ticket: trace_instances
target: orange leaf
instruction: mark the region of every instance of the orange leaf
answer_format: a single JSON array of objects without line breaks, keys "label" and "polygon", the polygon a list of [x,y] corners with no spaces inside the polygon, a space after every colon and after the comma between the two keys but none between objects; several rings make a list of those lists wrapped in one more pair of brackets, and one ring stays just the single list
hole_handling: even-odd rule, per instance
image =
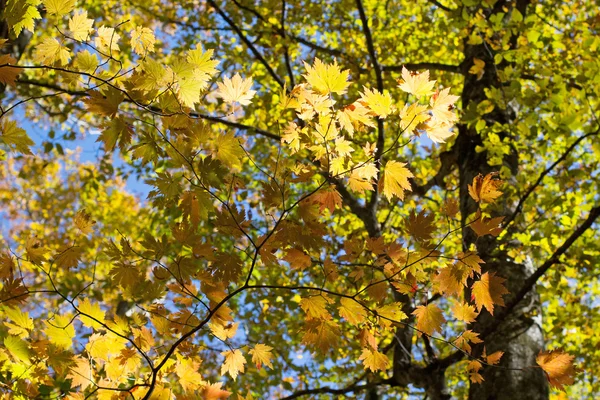
[{"label": "orange leaf", "polygon": [[445,323],[445,318],[443,317],[441,309],[435,304],[432,303],[426,306],[418,306],[412,314],[417,317],[417,329],[422,332],[430,336],[432,335],[435,330],[441,333],[441,326],[444,321]]},{"label": "orange leaf", "polygon": [[472,284],[472,294],[479,312],[484,306],[493,316],[494,304],[504,306],[504,302],[502,296],[503,295],[508,293],[508,291],[503,284],[506,279],[497,276],[493,273],[486,273],[482,275],[480,280]]},{"label": "orange leaf", "polygon": [[550,385],[560,390],[564,390],[564,385],[570,385],[574,383],[574,379],[577,371],[573,365],[574,356],[568,354],[558,350],[547,352],[540,352],[536,359],[537,364],[545,371]]},{"label": "orange leaf", "polygon": [[485,203],[491,203],[503,193],[497,189],[502,185],[503,181],[499,179],[493,179],[499,173],[495,172],[487,174],[484,178],[480,173],[473,180],[472,185],[468,185],[469,194],[476,202]]}]

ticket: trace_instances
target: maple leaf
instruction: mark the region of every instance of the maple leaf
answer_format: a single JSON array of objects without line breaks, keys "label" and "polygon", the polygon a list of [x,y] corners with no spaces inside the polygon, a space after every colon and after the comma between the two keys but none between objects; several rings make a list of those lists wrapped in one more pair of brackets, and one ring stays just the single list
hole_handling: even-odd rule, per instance
[{"label": "maple leaf", "polygon": [[424,333],[431,336],[435,330],[441,333],[441,325],[445,322],[445,318],[443,317],[441,309],[434,303],[431,303],[426,306],[417,306],[412,314],[416,316],[417,320],[417,324],[416,327],[419,332],[419,334]]},{"label": "maple leaf", "polygon": [[294,269],[303,270],[311,266],[312,262],[310,256],[303,251],[299,249],[292,248],[287,250],[286,255],[282,258],[289,263],[291,268]]},{"label": "maple leaf", "polygon": [[326,307],[328,302],[324,296],[317,296],[309,297],[301,299],[300,306],[307,315],[307,319],[327,319],[332,318]]},{"label": "maple leaf", "polygon": [[349,70],[341,70],[336,61],[334,60],[333,64],[326,64],[316,57],[312,67],[304,61],[307,74],[303,75],[308,83],[317,91],[323,94],[333,93],[344,94],[350,84],[348,81],[349,75]]},{"label": "maple leaf", "polygon": [[219,135],[215,141],[215,152],[212,152],[216,159],[217,159],[230,168],[241,169],[242,165],[241,159],[245,154],[238,139],[235,137],[233,132],[229,132],[225,134]]},{"label": "maple leaf", "polygon": [[74,60],[74,65],[78,70],[86,73],[90,73],[90,74],[94,72],[98,66],[99,62],[96,54],[92,54],[87,50],[83,50],[85,51],[78,52]]},{"label": "maple leaf", "polygon": [[375,89],[371,90],[365,87],[363,88],[364,92],[360,94],[362,95],[360,100],[362,104],[370,109],[372,113],[381,118],[386,118],[390,114],[391,114],[395,111],[394,102],[389,92],[385,91],[381,93]]},{"label": "maple leaf", "polygon": [[3,54],[5,55],[0,55],[0,83],[7,84],[15,88],[15,81],[17,77],[24,69],[13,66],[17,64],[17,60],[8,54]]},{"label": "maple leaf", "polygon": [[34,143],[27,134],[25,130],[17,126],[16,122],[11,121],[4,117],[0,123],[0,143],[4,144],[13,150],[25,154],[32,154],[30,148]]},{"label": "maple leaf", "polygon": [[100,307],[98,303],[91,304],[89,298],[85,298],[84,300],[79,302],[78,307],[80,314],[81,312],[80,319],[83,325],[91,328],[98,329],[102,327],[102,325],[105,321],[105,313]]},{"label": "maple leaf", "polygon": [[37,63],[52,65],[56,63],[63,65],[67,65],[71,57],[70,54],[70,50],[62,45],[59,41],[54,38],[46,38],[41,44],[37,45],[34,55],[34,59]]},{"label": "maple leaf", "polygon": [[453,122],[457,120],[457,116],[453,111],[454,107],[454,103],[459,99],[459,96],[451,95],[449,94],[450,88],[445,88],[444,90],[438,91],[431,97],[430,102],[431,110],[433,118],[441,122]]},{"label": "maple leaf", "polygon": [[6,252],[0,252],[0,279],[5,279],[14,277],[14,271],[16,267],[13,256]]},{"label": "maple leaf", "polygon": [[49,15],[54,15],[59,18],[69,13],[73,10],[75,6],[76,0],[43,0],[45,8]]},{"label": "maple leaf", "polygon": [[477,344],[483,342],[479,337],[479,333],[476,333],[470,330],[467,330],[461,334],[453,343],[455,345],[468,353],[471,353],[471,347],[469,343]]},{"label": "maple leaf", "polygon": [[489,355],[486,355],[485,351],[485,347],[484,350],[483,357],[488,364],[494,365],[498,364],[500,360],[504,353],[503,351],[497,351]]},{"label": "maple leaf", "polygon": [[373,372],[386,370],[389,362],[388,358],[385,354],[378,351],[374,349],[363,348],[359,360],[362,361],[365,368],[370,370]]},{"label": "maple leaf", "polygon": [[492,218],[485,218],[483,215],[469,225],[469,226],[476,234],[479,237],[486,235],[498,236],[503,230],[501,224],[505,217],[503,216]]},{"label": "maple leaf", "polygon": [[71,379],[71,387],[75,388],[76,387],[80,386],[81,390],[85,390],[89,386],[94,384],[94,369],[92,366],[91,361],[84,358],[80,356],[76,356],[74,361],[76,365],[69,367],[69,372],[66,377],[67,379]]},{"label": "maple leaf", "polygon": [[251,103],[252,98],[257,91],[251,89],[253,82],[252,78],[243,79],[237,72],[232,79],[225,77],[222,82],[217,82],[218,89],[216,96],[222,98],[225,103],[232,103],[237,102],[242,105],[247,105]]},{"label": "maple leaf", "polygon": [[414,176],[408,169],[404,167],[406,163],[397,162],[392,160],[387,162],[383,174],[382,182],[380,182],[379,189],[388,200],[395,196],[402,200],[404,199],[404,191],[406,190],[411,191],[411,186],[408,180]]},{"label": "maple leaf", "polygon": [[432,94],[433,92],[432,90],[434,86],[436,81],[429,81],[429,71],[425,71],[420,73],[412,71],[410,71],[404,67],[402,69],[402,80],[398,82],[400,89],[406,92],[414,95],[418,98]]},{"label": "maple leaf", "polygon": [[218,383],[206,384],[203,393],[203,400],[216,400],[225,399],[229,397],[232,393],[228,391],[221,389],[223,382],[216,382]]},{"label": "maple leaf", "polygon": [[341,333],[339,327],[335,322],[323,319],[314,319],[306,321],[305,332],[301,341],[305,344],[314,346],[324,353],[331,349],[336,348]]},{"label": "maple leaf", "polygon": [[88,17],[87,11],[77,11],[69,20],[69,29],[74,39],[81,42],[86,41],[93,30],[93,26],[94,20],[89,18]]},{"label": "maple leaf", "polygon": [[66,315],[55,315],[52,319],[45,321],[46,327],[43,332],[48,336],[51,343],[55,344],[58,347],[68,351],[72,346],[72,341],[75,336],[75,330],[71,318]]},{"label": "maple leaf", "polygon": [[342,318],[346,319],[349,323],[353,325],[357,325],[365,321],[367,316],[367,312],[363,306],[352,299],[346,298],[341,298],[340,302],[339,313]]},{"label": "maple leaf", "polygon": [[478,313],[475,309],[475,307],[462,302],[458,302],[453,305],[452,312],[456,319],[468,323],[474,322],[476,317],[477,317]]},{"label": "maple leaf", "polygon": [[183,357],[178,355],[177,358],[177,362],[175,368],[175,372],[179,379],[179,382],[186,393],[190,393],[193,392],[201,386],[203,382],[202,377],[198,370],[200,366],[200,363],[190,358]]},{"label": "maple leaf", "polygon": [[121,36],[115,32],[115,29],[111,27],[101,26],[97,31],[97,36],[94,41],[94,43],[98,51],[104,55],[112,55],[113,52],[117,52],[120,50],[118,44],[119,39],[120,41]]},{"label": "maple leaf", "polygon": [[422,129],[424,130],[431,141],[438,143],[445,143],[447,139],[451,137],[456,133],[451,130],[453,125],[446,123],[441,123],[437,121],[431,121],[422,125]]},{"label": "maple leaf", "polygon": [[499,179],[495,179],[497,172],[489,173],[484,177],[480,174],[473,178],[472,185],[468,185],[468,190],[470,195],[476,202],[487,203],[491,203],[503,193],[497,189],[502,185],[503,181]]},{"label": "maple leaf", "polygon": [[559,350],[553,350],[548,352],[540,352],[536,358],[536,362],[544,371],[551,386],[555,387],[559,390],[563,390],[565,385],[569,385],[573,384],[575,380],[575,376],[577,372],[573,364],[575,357],[569,354]]},{"label": "maple leaf", "polygon": [[435,217],[433,213],[428,215],[424,210],[417,214],[415,214],[413,210],[410,215],[406,223],[407,230],[415,240],[421,243],[428,242],[431,238],[434,228],[433,222]]},{"label": "maple leaf", "polygon": [[3,323],[8,328],[8,332],[10,335],[14,335],[21,338],[25,338],[29,336],[29,331],[32,331],[34,328],[33,319],[29,317],[29,314],[20,310],[21,309],[10,307],[5,307],[1,309],[3,314],[10,322],[7,321]]},{"label": "maple leaf", "polygon": [[479,312],[484,306],[493,316],[494,304],[501,306],[504,306],[504,301],[502,297],[503,295],[508,293],[508,290],[503,286],[506,279],[496,276],[494,272],[489,273],[487,272],[481,276],[480,280],[473,283],[472,288],[472,294]]},{"label": "maple leaf", "polygon": [[256,344],[253,349],[249,351],[249,354],[252,355],[252,360],[256,365],[259,370],[263,364],[267,366],[273,370],[273,366],[271,360],[273,356],[271,352],[273,348],[269,346],[262,344]]},{"label": "maple leaf", "polygon": [[246,364],[246,360],[242,353],[239,349],[223,351],[221,354],[225,357],[225,361],[221,367],[221,375],[228,373],[235,381],[239,373],[244,373],[244,365]]},{"label": "maple leaf", "polygon": [[93,231],[93,227],[96,221],[92,219],[90,214],[84,209],[80,209],[76,214],[73,221],[76,228],[79,229],[82,234],[87,235]]},{"label": "maple leaf", "polygon": [[15,37],[18,37],[23,29],[26,29],[33,33],[36,18],[41,20],[41,16],[38,10],[39,0],[10,0],[5,2],[5,7],[3,17],[7,20],[8,26],[12,27]]},{"label": "maple leaf", "polygon": [[36,265],[41,265],[42,262],[46,261],[45,255],[48,251],[42,244],[40,240],[35,236],[31,236],[27,238],[25,245],[26,252],[30,262]]},{"label": "maple leaf", "polygon": [[119,104],[124,100],[124,96],[122,92],[109,86],[101,92],[99,91],[89,91],[89,97],[83,100],[87,107],[88,111],[110,117],[114,117],[118,111]]},{"label": "maple leaf", "polygon": [[321,213],[327,208],[332,214],[337,207],[342,208],[342,199],[340,194],[336,189],[334,185],[330,185],[329,187],[318,191],[311,196],[311,200],[315,203],[320,205],[319,209]]},{"label": "maple leaf", "polygon": [[134,30],[131,31],[131,35],[130,44],[134,52],[139,55],[146,55],[146,53],[150,53],[154,52],[154,47],[156,40],[155,36],[151,29],[144,27],[140,26],[136,26]]},{"label": "maple leaf", "polygon": [[20,338],[16,336],[6,336],[3,341],[4,346],[10,353],[14,360],[18,362],[22,362],[26,365],[29,365],[30,351],[28,343]]},{"label": "maple leaf", "polygon": [[80,246],[73,246],[64,249],[60,251],[54,257],[54,263],[60,268],[68,269],[73,268],[77,266],[80,260],[81,255],[83,251]]}]

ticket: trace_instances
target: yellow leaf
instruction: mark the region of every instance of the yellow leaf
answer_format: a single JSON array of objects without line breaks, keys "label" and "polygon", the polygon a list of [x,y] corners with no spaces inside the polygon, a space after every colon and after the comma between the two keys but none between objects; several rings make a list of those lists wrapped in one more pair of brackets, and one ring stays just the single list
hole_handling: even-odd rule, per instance
[{"label": "yellow leaf", "polygon": [[442,90],[437,92],[431,97],[430,101],[431,111],[434,119],[442,123],[450,123],[456,121],[458,116],[453,112],[454,108],[454,104],[459,98],[459,96],[451,95],[449,94],[450,88],[446,88]]},{"label": "yellow leaf", "polygon": [[20,338],[15,336],[6,336],[3,341],[4,346],[10,353],[14,360],[20,363],[24,363],[25,365],[29,365],[30,352],[28,343]]},{"label": "yellow leaf", "polygon": [[419,73],[415,71],[410,71],[403,67],[402,72],[402,79],[399,83],[399,88],[405,92],[410,93],[414,95],[418,98],[432,94],[433,92],[432,90],[434,86],[436,81],[429,81],[429,71],[426,71]]},{"label": "yellow leaf", "polygon": [[331,317],[327,309],[326,310],[327,300],[322,296],[318,295],[313,297],[303,298],[300,302],[300,306],[307,315],[307,319],[328,319]]},{"label": "yellow leaf", "polygon": [[4,325],[9,328],[8,333],[12,335],[15,335],[21,338],[25,338],[29,336],[29,331],[34,330],[33,320],[27,312],[23,312],[17,308],[7,307],[2,309],[2,312],[7,319],[12,322],[4,322]]},{"label": "yellow leaf", "polygon": [[87,18],[87,11],[77,11],[69,20],[69,29],[73,38],[78,41],[82,42],[87,40],[89,36],[93,31],[92,27],[94,22],[93,19]]},{"label": "yellow leaf", "polygon": [[386,118],[390,114],[391,114],[395,111],[394,102],[389,92],[385,90],[382,94],[375,89],[371,90],[365,87],[364,88],[364,93],[361,93],[361,97],[360,101],[367,107],[377,116],[381,118]]},{"label": "yellow leaf", "polygon": [[198,370],[200,366],[200,363],[190,358],[177,355],[177,363],[175,367],[175,372],[179,378],[179,382],[186,393],[191,393],[200,387],[203,383],[202,377]]},{"label": "yellow leaf", "polygon": [[46,38],[43,42],[36,47],[34,53],[34,61],[43,64],[51,65],[57,63],[61,65],[66,65],[69,61],[71,57],[70,54],[70,50],[62,45],[59,41],[53,38]]},{"label": "yellow leaf", "polygon": [[231,350],[220,353],[225,357],[225,361],[221,367],[221,375],[228,373],[235,381],[239,373],[243,373],[245,369],[244,366],[247,363],[242,353],[239,349],[234,349],[236,350]]},{"label": "yellow leaf", "polygon": [[237,329],[240,323],[230,323],[226,324],[220,323],[223,321],[216,321],[208,324],[211,331],[211,333],[221,340],[225,341],[226,340],[234,337],[237,332]]},{"label": "yellow leaf", "polygon": [[203,80],[208,80],[213,75],[217,72],[216,67],[219,63],[219,61],[210,59],[213,55],[213,50],[211,49],[207,50],[203,52],[201,47],[197,47],[196,49],[188,51],[186,60],[191,64],[195,66],[194,74],[198,79]]},{"label": "yellow leaf", "polygon": [[45,254],[49,251],[43,247],[41,241],[35,236],[30,236],[26,241],[25,248],[26,246],[26,252],[30,262],[36,265],[41,265],[42,262],[46,261]]},{"label": "yellow leaf", "polygon": [[98,59],[96,55],[91,53],[87,49],[78,53],[75,58],[74,63],[75,67],[80,71],[88,73],[93,73],[97,68],[99,63]]},{"label": "yellow leaf", "polygon": [[444,122],[434,121],[430,121],[422,126],[428,136],[433,142],[438,143],[445,143],[448,138],[454,136],[455,132],[452,131],[452,125]]},{"label": "yellow leaf", "polygon": [[54,263],[60,268],[68,269],[77,267],[81,257],[82,251],[81,247],[73,246],[62,250],[54,256]]},{"label": "yellow leaf", "polygon": [[79,317],[84,326],[90,327],[94,329],[99,329],[105,321],[105,313],[100,307],[98,303],[92,305],[88,297],[83,300],[79,302],[78,308],[81,313]]},{"label": "yellow leaf", "polygon": [[228,398],[231,394],[231,392],[221,389],[223,383],[221,382],[211,384],[207,384],[204,389],[203,396],[203,400],[217,400],[224,399]]},{"label": "yellow leaf", "polygon": [[550,385],[560,390],[563,390],[565,385],[570,385],[574,383],[576,373],[577,373],[573,363],[575,357],[559,350],[554,350],[549,352],[540,352],[536,359],[536,363],[543,369],[547,376]]},{"label": "yellow leaf", "polygon": [[484,69],[485,67],[485,62],[482,60],[477,58],[473,58],[473,66],[467,71],[471,74],[477,75],[477,80],[481,79],[485,71]]},{"label": "yellow leaf", "polygon": [[212,154],[225,165],[231,168],[241,169],[242,164],[241,159],[245,154],[238,139],[235,137],[233,131],[219,136],[215,141],[215,145],[216,151]]},{"label": "yellow leaf", "polygon": [[477,317],[478,313],[475,309],[475,307],[462,302],[458,302],[453,305],[452,312],[456,319],[468,323],[474,322],[476,317]]},{"label": "yellow leaf", "polygon": [[97,29],[97,36],[94,41],[94,43],[97,49],[102,55],[107,56],[112,55],[112,52],[117,52],[120,50],[118,44],[119,39],[120,40],[121,36],[115,32],[114,28],[103,26]]},{"label": "yellow leaf", "polygon": [[87,213],[85,209],[80,209],[76,214],[73,221],[76,228],[80,230],[82,234],[87,235],[93,231],[93,227],[96,221],[92,219],[89,213]]},{"label": "yellow leaf", "polygon": [[72,340],[75,336],[75,331],[71,317],[64,315],[55,315],[54,317],[45,322],[46,326],[44,332],[48,337],[51,343],[55,344],[56,346],[65,350],[71,349],[72,345]]},{"label": "yellow leaf", "polygon": [[504,306],[503,295],[508,293],[508,291],[503,284],[506,279],[496,276],[494,272],[490,273],[486,273],[482,275],[479,281],[473,283],[472,288],[472,296],[480,312],[484,306],[493,316],[494,304]]},{"label": "yellow leaf", "polygon": [[417,306],[415,310],[412,314],[416,316],[417,320],[416,328],[420,331],[419,334],[424,333],[431,336],[435,330],[441,333],[441,325],[445,322],[445,318],[443,317],[441,309],[434,303],[431,303],[426,306]]},{"label": "yellow leaf", "polygon": [[311,266],[312,262],[309,255],[308,255],[301,250],[296,248],[292,248],[287,250],[285,257],[283,257],[283,260],[287,261],[292,269],[296,269],[303,270]]},{"label": "yellow leaf", "polygon": [[154,52],[154,47],[156,40],[154,33],[149,28],[140,26],[136,26],[136,28],[131,31],[131,36],[130,43],[133,50],[136,54],[141,55],[145,55]]},{"label": "yellow leaf", "polygon": [[55,15],[59,18],[69,13],[73,10],[75,6],[76,0],[44,0],[44,5],[49,15]]},{"label": "yellow leaf", "polygon": [[408,179],[414,176],[408,169],[404,167],[407,164],[398,162],[391,160],[393,161],[388,161],[385,167],[382,180],[380,183],[379,189],[388,200],[390,200],[395,196],[402,200],[404,199],[404,190],[411,190],[411,186]]},{"label": "yellow leaf", "polygon": [[502,185],[503,181],[499,179],[493,179],[499,173],[494,172],[488,174],[484,177],[480,174],[473,178],[472,185],[468,185],[468,190],[470,195],[476,202],[487,203],[493,203],[502,193],[497,189]]},{"label": "yellow leaf", "polygon": [[23,128],[18,127],[16,122],[3,117],[0,123],[0,142],[9,147],[10,149],[23,154],[32,154],[30,148],[34,143]]},{"label": "yellow leaf", "polygon": [[105,116],[112,117],[116,115],[118,108],[124,97],[123,93],[116,89],[110,87],[105,89],[102,92],[94,90],[89,92],[89,97],[83,100],[87,107],[87,110],[93,113],[98,113]]},{"label": "yellow leaf", "polygon": [[357,325],[365,321],[367,316],[367,313],[364,307],[360,304],[352,299],[346,298],[345,297],[340,300],[341,305],[338,310],[341,317],[348,321],[351,325]]},{"label": "yellow leaf", "polygon": [[385,354],[375,350],[367,348],[363,348],[362,353],[359,360],[363,362],[364,367],[374,372],[381,370],[386,370],[389,362],[388,358]]},{"label": "yellow leaf", "polygon": [[267,366],[273,370],[273,366],[271,360],[273,356],[271,352],[273,348],[269,346],[262,344],[256,344],[253,349],[248,352],[252,355],[252,361],[256,364],[258,369],[260,369],[262,364]]},{"label": "yellow leaf", "polygon": [[3,54],[5,55],[0,55],[0,83],[7,84],[14,87],[17,76],[22,72],[23,68],[13,67],[17,64],[17,60],[8,54]]},{"label": "yellow leaf", "polygon": [[348,82],[349,74],[349,70],[341,70],[335,60],[334,60],[333,64],[326,64],[316,57],[312,67],[305,62],[304,64],[307,72],[304,76],[309,84],[318,92],[325,94],[331,93],[344,94],[350,83]]},{"label": "yellow leaf", "polygon": [[242,79],[238,72],[232,79],[225,77],[222,83],[218,81],[217,85],[219,89],[216,93],[217,97],[221,97],[225,103],[232,103],[237,102],[242,105],[247,105],[251,103],[251,99],[257,91],[251,89],[253,83],[252,78]]},{"label": "yellow leaf", "polygon": [[75,361],[75,365],[70,367],[68,375],[66,377],[71,380],[71,387],[75,387],[80,386],[82,391],[94,383],[94,369],[92,368],[91,361],[84,358],[80,356],[76,356]]}]

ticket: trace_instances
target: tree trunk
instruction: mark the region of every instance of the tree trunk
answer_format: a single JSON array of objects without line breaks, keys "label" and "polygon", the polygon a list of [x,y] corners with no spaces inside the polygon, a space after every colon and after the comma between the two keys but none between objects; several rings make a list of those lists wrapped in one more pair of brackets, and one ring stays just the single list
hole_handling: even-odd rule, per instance
[{"label": "tree trunk", "polygon": [[[484,338],[488,355],[498,350],[505,351],[498,368],[485,366],[482,373],[485,380],[479,384],[471,384],[469,398],[475,400],[507,400],[520,399],[537,400],[547,399],[549,394],[547,381],[542,371],[538,368],[527,368],[535,365],[535,357],[543,347],[543,333],[541,325],[541,306],[539,297],[533,289],[494,330],[490,328],[495,319],[486,310],[482,312],[472,328],[478,332],[494,331]],[[519,291],[524,281],[535,269],[532,262],[516,263],[508,255],[506,248],[511,243],[505,243],[505,250],[500,250],[498,239],[488,236],[477,239],[470,227],[463,230],[463,244],[466,251],[474,243],[480,256],[485,262],[484,271],[490,271],[506,279],[505,285],[511,294],[504,297],[506,303],[510,302],[512,296]],[[484,44],[470,45],[465,42],[463,69],[465,80],[462,96],[463,109],[467,110],[470,104],[475,105],[486,99],[485,89],[494,87],[499,88],[501,84],[499,80],[494,62],[494,54],[484,38]],[[481,137],[475,129],[466,125],[460,125],[457,141],[462,222],[465,224],[469,215],[475,212],[477,206],[468,193],[468,186],[477,174],[484,174],[500,169],[488,165],[486,152],[477,152],[475,147],[483,145]],[[506,110],[498,106],[484,117],[488,126],[495,124],[506,125],[512,122],[514,114],[507,105],[510,99],[506,99]],[[527,1],[517,1],[515,5],[509,2],[499,1],[487,15],[492,15],[497,12],[504,12],[503,7],[516,7],[525,16]],[[504,157],[504,166],[508,167],[514,176],[519,172],[519,156],[514,152]],[[473,63],[473,58],[477,58],[486,62],[484,73],[480,80],[476,75],[467,73]],[[502,216],[511,214],[513,205],[506,202],[497,213]],[[473,351],[476,356],[480,355],[483,349],[481,345]]]}]

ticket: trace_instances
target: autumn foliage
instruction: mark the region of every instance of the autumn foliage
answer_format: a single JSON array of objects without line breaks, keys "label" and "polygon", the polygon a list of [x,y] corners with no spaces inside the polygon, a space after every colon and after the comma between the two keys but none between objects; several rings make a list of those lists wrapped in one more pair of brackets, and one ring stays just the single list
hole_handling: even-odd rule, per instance
[{"label": "autumn foliage", "polygon": [[[452,79],[436,76],[436,68],[396,67],[397,76],[383,83],[385,69],[378,63],[368,20],[361,0],[356,2],[369,68],[348,63],[344,55],[300,52],[290,62],[289,43],[276,47],[287,66],[275,70],[218,1],[205,2],[219,22],[229,24],[218,45],[189,38],[182,6],[157,16],[158,2],[147,7],[126,5],[122,16],[98,1],[91,5],[76,0],[7,1],[3,10],[9,33],[0,43],[6,49],[29,31],[29,49],[17,57],[8,50],[0,56],[0,82],[6,86],[0,117],[0,217],[3,221],[0,233],[0,391],[2,398],[145,399],[295,398],[302,396],[348,395],[389,386],[392,396],[408,395],[409,383],[429,394],[431,383],[422,378],[436,368],[459,395],[466,385],[483,385],[492,369],[543,373],[551,386],[562,391],[577,382],[576,356],[554,346],[540,352],[534,362],[516,367],[505,350],[495,342],[495,330],[512,315],[540,278],[578,238],[552,241],[559,252],[518,282],[494,267],[502,256],[480,249],[513,234],[516,217],[525,200],[515,202],[511,169],[492,161],[466,181],[445,171],[441,154],[467,135],[460,130],[481,125],[473,114],[489,115],[495,107],[489,99],[466,109]],[[491,127],[486,136],[498,138],[495,146],[483,141],[473,152],[508,158],[512,151]],[[70,141],[88,137],[97,133],[98,155],[88,161],[84,153],[64,148]],[[474,56],[465,72],[474,83],[487,79],[491,63]],[[265,17],[246,4],[242,9],[286,39],[285,23]],[[519,263],[528,255],[512,242],[496,246]],[[241,63],[247,55],[228,51],[239,39],[259,66]],[[473,30],[485,18],[475,11]],[[597,215],[581,225],[589,229]],[[360,78],[372,72],[374,81]]]}]

